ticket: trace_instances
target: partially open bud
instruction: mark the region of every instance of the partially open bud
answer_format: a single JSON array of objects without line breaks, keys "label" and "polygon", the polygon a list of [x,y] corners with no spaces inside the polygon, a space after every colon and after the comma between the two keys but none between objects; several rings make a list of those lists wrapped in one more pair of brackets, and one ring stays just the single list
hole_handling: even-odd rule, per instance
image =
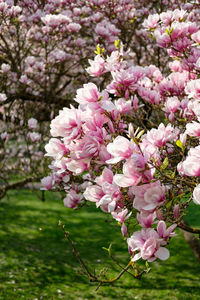
[{"label": "partially open bud", "polygon": [[173,210],[174,214],[174,218],[177,219],[179,218],[180,214],[180,209],[179,204],[176,204],[174,207],[174,212]]}]

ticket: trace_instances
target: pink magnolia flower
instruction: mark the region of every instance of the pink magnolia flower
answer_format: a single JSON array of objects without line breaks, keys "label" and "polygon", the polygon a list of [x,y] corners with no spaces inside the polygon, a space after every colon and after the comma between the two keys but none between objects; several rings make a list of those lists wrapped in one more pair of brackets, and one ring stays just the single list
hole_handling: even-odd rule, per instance
[{"label": "pink magnolia flower", "polygon": [[51,139],[50,139],[49,143],[45,145],[45,149],[47,153],[46,152],[45,156],[50,156],[55,158],[57,156],[62,156],[66,154],[68,149],[65,146],[59,139],[53,138]]},{"label": "pink magnolia flower", "polygon": [[144,87],[139,87],[138,89],[138,93],[140,97],[141,97],[146,101],[152,103],[150,104],[154,104],[158,105],[160,100],[160,96],[159,92],[152,90],[149,89]]},{"label": "pink magnolia flower", "polygon": [[75,190],[71,189],[72,190],[68,191],[66,196],[63,201],[65,206],[69,208],[76,209],[79,203],[80,204],[82,202],[83,196],[82,194],[78,194]]},{"label": "pink magnolia flower", "polygon": [[108,92],[112,94],[123,96],[127,99],[129,98],[129,93],[130,91],[134,91],[137,89],[138,85],[138,81],[143,77],[144,77],[144,70],[143,68],[138,66],[139,67],[129,67],[128,69],[124,70],[116,71],[112,72],[113,80],[107,87]]},{"label": "pink magnolia flower", "polygon": [[189,135],[189,136],[200,137],[200,123],[194,121],[192,123],[188,123],[186,126],[186,130],[185,133]]},{"label": "pink magnolia flower", "polygon": [[196,31],[198,32],[192,34],[191,37],[196,43],[200,44],[200,31]]},{"label": "pink magnolia flower", "polygon": [[185,90],[188,95],[189,98],[200,99],[200,79],[195,79],[197,80],[192,80],[187,83]]},{"label": "pink magnolia flower", "polygon": [[102,186],[94,185],[90,185],[92,186],[88,186],[83,194],[83,196],[84,196],[86,200],[93,202],[99,202],[101,198],[105,195],[101,187]]},{"label": "pink magnolia flower", "polygon": [[142,212],[143,211],[154,211],[158,206],[162,205],[165,201],[165,187],[161,185],[159,181],[156,182],[139,186],[132,187],[132,192],[135,196],[133,204],[133,207],[138,210]]},{"label": "pink magnolia flower", "polygon": [[180,102],[177,97],[168,97],[166,102],[165,103],[165,109],[166,113],[175,113],[179,108],[181,103]]},{"label": "pink magnolia flower", "polygon": [[124,209],[118,208],[116,211],[111,213],[114,219],[122,224],[128,219],[129,219],[132,213],[133,212],[128,213],[128,209]]},{"label": "pink magnolia flower", "polygon": [[107,168],[104,168],[102,175],[96,178],[95,181],[98,185],[95,185],[87,187],[85,192],[84,193],[84,197],[88,200],[94,202],[96,202],[96,206],[101,208],[104,211],[109,212],[113,212],[117,207],[118,203],[121,199],[121,193],[119,188],[113,181],[113,175],[112,171]]},{"label": "pink magnolia flower", "polygon": [[0,102],[2,102],[6,101],[7,97],[5,93],[0,93]]},{"label": "pink magnolia flower", "polygon": [[132,212],[131,211],[128,215],[128,209],[124,209],[118,208],[116,211],[112,212],[111,213],[114,219],[118,221],[121,225],[121,231],[123,236],[125,237],[127,234],[127,227],[124,222],[131,216]]},{"label": "pink magnolia flower", "polygon": [[79,137],[80,137],[81,133],[81,124],[82,126],[81,118],[81,114],[80,110],[76,109],[72,106],[70,107],[72,108],[64,108],[60,111],[58,116],[54,119],[51,122],[50,129],[51,127],[51,136],[56,137],[60,136],[65,138],[65,142],[66,144]]},{"label": "pink magnolia flower", "polygon": [[49,190],[53,188],[54,182],[53,176],[52,175],[50,176],[44,177],[41,181],[42,188],[40,189],[43,190]]},{"label": "pink magnolia flower", "polygon": [[2,140],[6,140],[8,137],[8,133],[7,132],[3,132],[3,134],[2,132],[0,136]]},{"label": "pink magnolia flower", "polygon": [[39,142],[41,139],[41,134],[36,132],[29,132],[28,134],[28,138],[33,142]]},{"label": "pink magnolia flower", "polygon": [[160,18],[162,22],[165,26],[168,26],[170,23],[173,17],[173,12],[171,11],[166,11],[168,12],[163,12],[160,14]]},{"label": "pink magnolia flower", "polygon": [[149,15],[147,19],[145,19],[145,21],[143,23],[144,27],[146,27],[148,29],[153,29],[157,28],[159,20],[159,15],[157,14],[152,14],[154,15]]},{"label": "pink magnolia flower", "polygon": [[200,205],[200,184],[199,184],[194,188],[193,195],[193,202],[198,205]]},{"label": "pink magnolia flower", "polygon": [[30,118],[28,121],[28,125],[29,129],[36,129],[38,125],[38,121],[34,118]]},{"label": "pink magnolia flower", "polygon": [[9,72],[11,68],[9,64],[7,64],[3,63],[1,66],[2,73],[5,75],[9,73],[7,72]]},{"label": "pink magnolia flower", "polygon": [[179,204],[176,204],[174,207],[174,211],[173,209],[174,214],[174,218],[177,219],[179,218],[180,214],[180,208]]},{"label": "pink magnolia flower", "polygon": [[153,223],[153,221],[155,218],[155,213],[151,214],[153,213],[144,212],[140,212],[142,213],[137,213],[137,219],[140,225],[145,228],[151,228]]},{"label": "pink magnolia flower", "polygon": [[112,156],[112,158],[106,161],[109,164],[113,164],[117,163],[122,160],[124,160],[130,158],[133,153],[133,149],[134,147],[133,143],[124,137],[122,136],[117,136],[113,142],[107,145],[107,150]]},{"label": "pink magnolia flower", "polygon": [[80,31],[81,27],[81,25],[76,23],[69,23],[71,24],[67,25],[67,28],[70,32],[74,33]]},{"label": "pink magnolia flower", "polygon": [[189,149],[188,155],[185,161],[183,161],[181,165],[179,164],[180,165],[178,171],[183,174],[187,176],[200,176],[200,146],[198,146],[194,148]]},{"label": "pink magnolia flower", "polygon": [[105,65],[105,69],[108,71],[112,71],[119,70],[121,66],[121,60],[119,51],[113,51],[110,56],[107,56]]},{"label": "pink magnolia flower", "polygon": [[[124,163],[123,168],[123,174],[116,174],[114,177],[114,181],[117,185],[121,187],[125,187],[134,186],[141,182],[142,178],[145,178],[145,174],[150,180],[151,174],[152,173],[148,171],[144,172],[146,164],[144,157],[140,154],[134,153],[131,158],[130,158]],[[144,174],[142,172],[143,170]]]},{"label": "pink magnolia flower", "polygon": [[176,235],[173,231],[177,226],[177,224],[173,224],[167,228],[166,224],[165,222],[161,220],[161,222],[160,220],[157,226],[157,231],[160,237],[164,239],[165,240],[166,240],[170,237],[172,237]]},{"label": "pink magnolia flower", "polygon": [[[122,114],[130,113],[132,110],[132,102],[133,101],[129,100],[128,101],[123,98],[121,98],[119,99],[114,101],[116,109]],[[134,110],[136,108],[135,106]]]},{"label": "pink magnolia flower", "polygon": [[179,131],[175,129],[169,124],[165,127],[163,123],[161,123],[158,128],[159,129],[154,129],[154,128],[147,132],[147,133],[144,137],[144,139],[151,143],[151,144],[156,146],[159,147],[163,147],[167,142],[171,141],[176,140]]},{"label": "pink magnolia flower", "polygon": [[74,100],[80,104],[86,104],[90,103],[97,102],[99,98],[99,93],[97,87],[94,83],[83,84],[83,88],[78,89],[77,92],[76,98]]},{"label": "pink magnolia flower", "polygon": [[71,160],[68,162],[66,162],[66,166],[69,171],[70,171],[75,175],[79,175],[88,170],[90,165],[90,159],[84,159],[80,160]]},{"label": "pink magnolia flower", "polygon": [[89,59],[90,68],[89,66],[86,70],[91,76],[101,76],[103,74],[105,61],[104,60],[100,55],[96,55],[94,60],[91,60]]},{"label": "pink magnolia flower", "polygon": [[19,80],[21,83],[26,85],[30,84],[31,81],[28,79],[27,75],[22,75]]},{"label": "pink magnolia flower", "polygon": [[[131,237],[127,239],[128,246],[131,251],[132,252],[139,251],[139,253],[135,254],[133,258],[132,257],[132,261],[136,261],[141,258],[150,262],[154,261],[157,257],[158,258],[162,260],[165,260],[169,258],[169,253],[168,249],[165,248],[160,246],[161,244],[160,238],[157,232],[153,229],[149,228],[145,228],[140,231],[135,232]],[[162,244],[166,244],[163,241]]]}]

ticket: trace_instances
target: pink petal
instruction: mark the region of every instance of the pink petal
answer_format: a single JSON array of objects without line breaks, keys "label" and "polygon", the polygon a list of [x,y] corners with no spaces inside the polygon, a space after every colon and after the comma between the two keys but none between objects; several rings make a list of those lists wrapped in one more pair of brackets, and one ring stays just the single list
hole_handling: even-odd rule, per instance
[{"label": "pink petal", "polygon": [[163,247],[160,247],[155,253],[154,255],[161,260],[166,260],[168,259],[170,255],[169,250]]},{"label": "pink petal", "polygon": [[136,184],[140,181],[141,177],[134,178],[126,177],[126,176],[122,174],[118,174],[114,176],[114,181],[118,186],[123,187],[127,187],[136,185]]},{"label": "pink petal", "polygon": [[157,228],[157,233],[158,231],[159,236],[164,237],[164,236],[166,229],[166,225],[164,221],[159,221]]},{"label": "pink petal", "polygon": [[140,259],[141,257],[141,253],[137,253],[137,255],[136,253],[132,259],[132,262],[134,262]]}]

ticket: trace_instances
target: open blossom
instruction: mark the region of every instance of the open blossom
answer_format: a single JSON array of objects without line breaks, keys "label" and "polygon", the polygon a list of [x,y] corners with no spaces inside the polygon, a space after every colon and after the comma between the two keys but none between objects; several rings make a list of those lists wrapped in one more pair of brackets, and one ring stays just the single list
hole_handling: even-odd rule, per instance
[{"label": "open blossom", "polygon": [[82,126],[81,117],[81,112],[77,109],[75,109],[72,105],[71,108],[64,108],[60,111],[58,116],[54,119],[52,121],[50,126],[51,128],[51,136],[56,137],[60,136],[65,138],[66,143],[69,142],[69,143],[74,139],[79,137],[81,133],[81,124]]},{"label": "open blossom", "polygon": [[137,89],[138,85],[138,81],[144,77],[144,70],[142,67],[136,66],[138,67],[130,67],[126,70],[122,69],[123,70],[117,71],[117,70],[112,72],[113,80],[107,87],[108,92],[112,94],[123,96],[126,98],[129,98],[130,91],[134,91]]},{"label": "open blossom", "polygon": [[188,123],[186,126],[186,130],[185,133],[189,135],[189,136],[200,137],[200,123],[194,121],[192,123]]},{"label": "open blossom", "polygon": [[34,118],[30,118],[28,121],[28,125],[29,129],[36,129],[38,125],[38,121]]},{"label": "open blossom", "polygon": [[63,201],[65,206],[69,208],[73,208],[73,209],[77,208],[78,204],[80,204],[82,201],[83,196],[82,195],[77,193],[75,190],[71,189],[72,190],[68,191],[66,196]]},{"label": "open blossom", "polygon": [[7,75],[11,68],[9,64],[7,64],[3,63],[1,66],[1,70],[4,75]]},{"label": "open blossom", "polygon": [[121,231],[123,236],[125,237],[127,234],[127,227],[124,222],[131,216],[132,212],[128,213],[128,209],[124,209],[118,208],[116,211],[112,212],[111,213],[114,219],[118,221],[121,225]]},{"label": "open blossom", "polygon": [[99,98],[99,94],[97,86],[93,83],[83,84],[83,88],[81,88],[77,90],[77,94],[75,100],[77,102],[80,104],[86,104],[94,102],[97,102]]},{"label": "open blossom", "polygon": [[157,257],[158,258],[162,260],[165,260],[169,258],[169,252],[167,248],[161,247],[161,245],[165,245],[165,242],[160,240],[160,238],[158,234],[155,230],[151,228],[146,228],[148,229],[143,229],[140,231],[136,231],[131,237],[127,239],[128,246],[131,252],[138,251],[140,252],[136,254],[135,254],[132,260],[132,261],[136,261],[140,259],[141,258],[150,262],[154,261]]},{"label": "open blossom", "polygon": [[198,205],[200,205],[200,184],[196,186],[193,192],[193,202]]},{"label": "open blossom", "polygon": [[113,164],[117,163],[122,160],[130,158],[133,153],[133,147],[134,149],[133,143],[124,137],[123,136],[119,136],[113,141],[114,142],[107,145],[107,150],[112,156],[112,158],[106,161],[109,164]]},{"label": "open blossom", "polygon": [[187,156],[185,161],[183,161],[181,165],[179,164],[180,165],[178,170],[180,174],[183,174],[189,176],[200,176],[200,146],[198,146],[194,148],[189,149],[188,156]]},{"label": "open blossom", "polygon": [[48,14],[41,18],[42,21],[45,25],[55,28],[58,26],[60,26],[62,24],[67,24],[72,20],[69,17],[62,14],[52,15],[54,14]]},{"label": "open blossom", "polygon": [[155,218],[155,213],[151,214],[153,213],[144,212],[140,212],[142,213],[137,213],[137,219],[140,225],[145,228],[151,228],[154,220]]},{"label": "open blossom", "polygon": [[191,35],[191,37],[196,43],[200,44],[200,31],[197,31],[197,32]]},{"label": "open blossom", "polygon": [[123,174],[117,174],[114,176],[114,180],[117,185],[121,187],[124,187],[135,186],[140,183],[143,179],[144,181],[148,179],[148,180],[152,177],[152,173],[149,169],[145,171],[146,166],[146,162],[142,154],[135,153],[124,163],[123,168]]},{"label": "open blossom", "polygon": [[138,210],[142,212],[145,211],[154,211],[158,206],[162,205],[165,201],[165,187],[161,186],[160,182],[156,181],[158,182],[132,187],[132,192],[135,196],[133,204],[133,207]]},{"label": "open blossom", "polygon": [[168,97],[166,102],[165,103],[165,109],[166,113],[175,113],[179,108],[181,103],[180,102],[177,97]]},{"label": "open blossom", "polygon": [[107,56],[105,65],[105,69],[108,71],[110,71],[119,70],[122,64],[119,51],[113,51],[110,56]]},{"label": "open blossom", "polygon": [[145,28],[146,27],[148,29],[153,29],[157,28],[159,20],[159,16],[158,14],[154,14],[152,15],[148,15],[150,16],[146,19],[145,20],[143,24]]},{"label": "open blossom", "polygon": [[90,67],[89,67],[85,70],[92,76],[101,76],[103,73],[105,61],[104,60],[100,55],[96,55],[94,60],[90,60],[89,58]]},{"label": "open blossom", "polygon": [[200,99],[200,79],[195,79],[197,80],[192,80],[188,82],[186,87],[185,90],[188,95],[189,98]]},{"label": "open blossom", "polygon": [[85,192],[84,193],[84,197],[88,200],[94,202],[96,202],[96,206],[101,208],[104,211],[112,212],[116,209],[118,205],[118,201],[122,200],[121,199],[121,193],[119,188],[113,181],[113,175],[112,171],[107,168],[104,168],[104,169],[101,176],[97,177],[95,181],[98,185],[92,185],[87,187]]},{"label": "open blossom", "polygon": [[44,177],[41,181],[41,183],[42,187],[41,190],[49,190],[53,188],[54,181],[53,176],[46,176],[48,177]]},{"label": "open blossom", "polygon": [[41,134],[37,132],[29,132],[28,135],[29,139],[33,142],[39,142],[41,139]]},{"label": "open blossom", "polygon": [[81,29],[81,25],[76,23],[69,23],[71,24],[67,25],[67,29],[71,32],[73,33],[77,32]]},{"label": "open blossom", "polygon": [[45,149],[47,153],[46,152],[45,156],[57,157],[55,156],[61,155],[61,156],[65,154],[68,151],[64,144],[58,139],[54,138],[51,138],[49,142],[45,147]]},{"label": "open blossom", "polygon": [[66,161],[66,166],[69,171],[70,171],[75,175],[79,175],[88,170],[90,165],[90,159],[89,159],[85,158],[87,159],[78,160],[68,159],[67,163]]},{"label": "open blossom", "polygon": [[172,237],[176,235],[174,231],[173,233],[174,230],[177,226],[177,224],[173,224],[167,228],[166,223],[163,221],[159,221],[158,225],[157,226],[157,231],[160,237],[164,239],[165,240],[166,240],[170,237]]},{"label": "open blossom", "polygon": [[148,133],[144,136],[144,140],[145,140],[155,146],[160,147],[164,146],[169,141],[175,140],[177,138],[178,130],[175,129],[169,124],[165,127],[163,123],[161,123],[158,128],[159,129],[154,129],[154,128],[147,132]]},{"label": "open blossom", "polygon": [[4,102],[7,98],[6,94],[2,93],[0,93],[0,102]]},{"label": "open blossom", "polygon": [[2,140],[6,140],[8,137],[8,133],[7,132],[3,132],[3,134],[2,132],[0,136]]},{"label": "open blossom", "polygon": [[122,224],[131,216],[132,212],[128,213],[128,209],[119,209],[121,208],[118,209],[114,212],[111,213],[114,219],[121,223]]}]

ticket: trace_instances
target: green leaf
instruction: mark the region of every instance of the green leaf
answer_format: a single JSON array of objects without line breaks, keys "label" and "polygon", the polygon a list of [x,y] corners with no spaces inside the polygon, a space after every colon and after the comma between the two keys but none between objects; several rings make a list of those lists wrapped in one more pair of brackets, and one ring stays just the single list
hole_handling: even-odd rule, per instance
[{"label": "green leaf", "polygon": [[173,179],[175,177],[176,171],[175,171],[171,174],[170,178]]},{"label": "green leaf", "polygon": [[111,252],[112,244],[111,245],[110,243],[109,248],[102,247],[102,249],[107,251],[109,255],[110,256],[111,256]]},{"label": "green leaf", "polygon": [[101,49],[99,43],[96,48],[96,51],[94,51],[95,54],[100,55],[101,53]]},{"label": "green leaf", "polygon": [[172,204],[172,200],[170,201],[166,204],[166,208],[170,208]]},{"label": "green leaf", "polygon": [[165,29],[165,33],[169,34],[169,32],[167,28]]},{"label": "green leaf", "polygon": [[162,171],[163,170],[166,169],[169,163],[168,158],[169,157],[166,157],[163,162],[161,166]]},{"label": "green leaf", "polygon": [[184,150],[183,143],[179,140],[177,140],[176,143],[177,146],[183,150]]},{"label": "green leaf", "polygon": [[118,40],[115,40],[115,47],[118,48],[119,48],[120,42],[119,38]]}]

